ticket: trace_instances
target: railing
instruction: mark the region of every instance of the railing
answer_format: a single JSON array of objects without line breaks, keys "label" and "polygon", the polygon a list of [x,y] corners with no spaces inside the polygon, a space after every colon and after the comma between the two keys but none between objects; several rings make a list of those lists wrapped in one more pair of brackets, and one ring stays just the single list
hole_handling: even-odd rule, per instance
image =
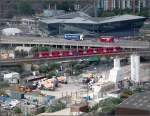
[{"label": "railing", "polygon": [[141,55],[150,55],[150,50],[148,51],[134,51],[126,52],[112,53],[107,53],[97,54],[87,55],[73,56],[62,57],[48,58],[18,58],[6,60],[0,60],[1,65],[3,63],[12,63],[21,62],[32,61],[36,61],[34,62],[39,61],[40,61],[44,60],[42,61],[50,60],[59,61],[63,61],[67,60],[67,61],[72,59],[73,61],[73,59],[76,60],[84,58],[92,57],[97,56],[101,57],[99,56],[110,56],[108,57],[113,56],[115,56],[122,55],[120,56],[124,55],[139,54],[139,55],[143,54]]}]

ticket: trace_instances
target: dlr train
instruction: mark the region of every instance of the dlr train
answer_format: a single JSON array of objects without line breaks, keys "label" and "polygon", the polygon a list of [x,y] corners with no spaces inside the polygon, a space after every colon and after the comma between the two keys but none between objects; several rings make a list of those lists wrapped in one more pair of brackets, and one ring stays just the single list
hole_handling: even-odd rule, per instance
[{"label": "dlr train", "polygon": [[51,58],[58,57],[64,57],[75,56],[90,55],[96,54],[109,53],[117,53],[122,51],[122,48],[118,47],[102,47],[98,48],[95,48],[81,49],[65,50],[58,50],[47,52],[48,51],[42,52],[37,52],[33,53],[33,58],[48,58],[53,57]]}]

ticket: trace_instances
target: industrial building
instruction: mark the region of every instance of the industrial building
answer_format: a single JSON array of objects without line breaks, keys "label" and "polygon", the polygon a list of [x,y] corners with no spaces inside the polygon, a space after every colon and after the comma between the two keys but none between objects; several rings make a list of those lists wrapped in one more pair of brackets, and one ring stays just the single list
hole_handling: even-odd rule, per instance
[{"label": "industrial building", "polygon": [[72,13],[71,13],[54,17],[50,18],[41,19],[39,25],[40,30],[43,32],[48,34],[49,35],[53,35],[69,33],[76,33],[91,34],[95,35],[97,34],[103,35],[107,34],[106,35],[123,36],[130,36],[136,33],[141,26],[142,26],[144,21],[145,21],[145,17],[132,15],[125,14],[125,15],[116,16],[103,18],[99,17],[92,17],[82,12],[74,12]]},{"label": "industrial building", "polygon": [[134,116],[132,115],[138,116],[136,115],[141,116],[149,116],[150,114],[150,92],[148,91],[149,92],[144,92],[135,94],[122,102],[117,108],[116,111],[116,115],[119,116],[123,115],[124,116],[131,116],[129,115]]}]

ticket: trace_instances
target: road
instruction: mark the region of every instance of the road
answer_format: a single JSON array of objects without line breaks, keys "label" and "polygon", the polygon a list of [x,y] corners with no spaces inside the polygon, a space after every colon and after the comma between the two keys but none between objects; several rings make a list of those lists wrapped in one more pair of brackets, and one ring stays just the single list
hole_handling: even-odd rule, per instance
[{"label": "road", "polygon": [[[0,42],[1,46],[3,43],[4,45],[7,44],[11,45],[15,44],[20,45],[27,45],[31,46],[36,45],[47,45],[51,46],[55,45],[62,46],[75,46],[92,47],[117,47],[119,46],[123,48],[150,48],[150,44],[149,42],[141,41],[134,41],[126,40],[120,41],[113,43],[104,43],[96,42],[92,41],[88,40],[79,41],[67,40],[60,38],[49,38],[33,37],[22,37],[16,36],[18,37],[1,37]],[[92,40],[92,38],[90,39]]]}]

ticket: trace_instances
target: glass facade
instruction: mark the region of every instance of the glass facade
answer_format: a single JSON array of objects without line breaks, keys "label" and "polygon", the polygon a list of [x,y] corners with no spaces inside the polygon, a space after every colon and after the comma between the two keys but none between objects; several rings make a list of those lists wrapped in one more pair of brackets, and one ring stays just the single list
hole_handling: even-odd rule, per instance
[{"label": "glass facade", "polygon": [[42,23],[41,22],[40,27],[42,31],[46,31],[49,35],[62,35],[68,33],[94,33],[98,34],[102,33],[119,32],[123,31],[122,32],[126,30],[126,31],[130,31],[137,30],[141,27],[142,27],[143,23],[145,19],[139,19],[137,20],[126,21],[116,22],[109,23],[97,24],[80,24],[72,23],[68,24],[67,22],[67,24],[63,23],[58,23],[46,24]]}]

